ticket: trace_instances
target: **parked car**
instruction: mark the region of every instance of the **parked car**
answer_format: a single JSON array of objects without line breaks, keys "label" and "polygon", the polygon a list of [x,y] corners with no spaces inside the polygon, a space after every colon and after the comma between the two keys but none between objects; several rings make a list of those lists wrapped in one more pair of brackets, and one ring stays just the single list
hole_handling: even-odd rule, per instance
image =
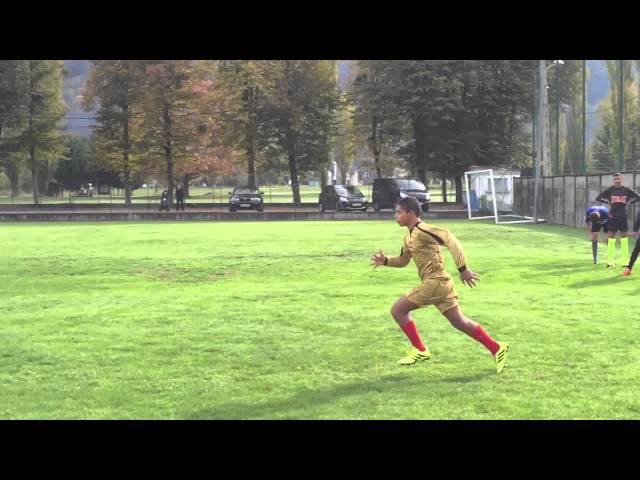
[{"label": "parked car", "polygon": [[264,201],[263,197],[264,193],[258,189],[247,186],[235,187],[233,192],[229,192],[229,211],[234,212],[238,210],[256,210],[260,212],[264,211]]},{"label": "parked car", "polygon": [[423,211],[428,213],[430,204],[430,193],[423,183],[419,181],[411,179],[387,178],[379,178],[374,180],[372,198],[374,208],[375,212],[385,208],[394,209],[399,199],[410,196],[417,198]]},{"label": "parked car", "polygon": [[319,199],[318,207],[320,212],[328,210],[342,211],[355,210],[366,212],[368,205],[368,200],[360,191],[357,186],[333,185],[327,185],[322,187]]}]

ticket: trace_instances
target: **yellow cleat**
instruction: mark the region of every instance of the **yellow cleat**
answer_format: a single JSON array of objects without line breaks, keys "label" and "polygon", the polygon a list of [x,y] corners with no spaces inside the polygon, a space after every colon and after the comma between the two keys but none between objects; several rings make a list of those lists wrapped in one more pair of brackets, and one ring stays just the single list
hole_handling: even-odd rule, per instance
[{"label": "yellow cleat", "polygon": [[505,367],[506,363],[507,354],[509,350],[509,343],[499,343],[500,349],[496,353],[494,357],[495,358],[497,373],[501,373]]},{"label": "yellow cleat", "polygon": [[429,351],[425,346],[425,351],[423,352],[414,347],[408,352],[408,354],[397,362],[401,365],[411,365],[421,361],[429,360],[431,356]]}]

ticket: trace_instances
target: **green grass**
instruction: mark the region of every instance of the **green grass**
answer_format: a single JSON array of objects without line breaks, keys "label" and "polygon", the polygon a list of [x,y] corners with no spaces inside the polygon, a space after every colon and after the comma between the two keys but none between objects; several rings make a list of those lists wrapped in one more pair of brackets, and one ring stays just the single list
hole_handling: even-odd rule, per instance
[{"label": "green grass", "polygon": [[[226,203],[229,199],[228,193],[232,191],[232,187],[205,188],[191,186],[187,202],[198,203]],[[64,197],[53,197],[41,196],[41,203],[65,203],[84,204],[107,203],[124,203],[124,195],[97,195],[93,197],[74,197],[70,199],[67,191]],[[290,186],[260,186],[260,190],[264,192],[264,203],[293,203],[293,196]],[[152,188],[148,189],[140,188],[133,192],[132,202],[139,204],[151,203],[158,204],[162,189],[156,191]],[[0,204],[9,204],[13,203],[24,204],[34,203],[32,194],[26,193],[12,199],[7,192],[1,192],[0,197]],[[300,188],[301,202],[317,202],[321,188],[303,185]],[[440,188],[431,188],[430,192],[432,201],[437,202],[443,201]],[[358,188],[371,201],[372,185],[362,185]],[[455,201],[455,190],[450,190],[447,195],[450,202]]]},{"label": "green grass", "polygon": [[[471,290],[455,280],[463,310],[496,338],[513,343],[508,365],[502,375],[496,375],[491,357],[481,345],[455,329],[432,307],[416,311],[417,326],[434,355],[430,362],[402,369],[395,362],[407,350],[407,341],[388,313],[393,301],[417,284],[416,268],[371,270],[367,262],[376,248],[398,253],[404,231],[392,221],[316,222],[85,224],[2,224],[0,231],[0,319],[0,418],[41,419],[175,419],[640,419],[640,343],[637,332],[637,302],[640,280],[591,265],[590,243],[582,230],[550,225],[499,226],[463,221],[438,221],[461,239],[471,268],[482,276],[479,287]],[[456,270],[447,252],[448,271]]]}]

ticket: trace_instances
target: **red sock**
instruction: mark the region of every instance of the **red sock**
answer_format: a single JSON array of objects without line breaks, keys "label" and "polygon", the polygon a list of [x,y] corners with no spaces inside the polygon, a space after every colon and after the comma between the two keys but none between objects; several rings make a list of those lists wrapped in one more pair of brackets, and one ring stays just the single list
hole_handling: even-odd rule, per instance
[{"label": "red sock", "polygon": [[420,338],[414,322],[411,320],[401,326],[401,328],[408,338],[414,347],[421,351],[425,351],[426,349]]},{"label": "red sock", "polygon": [[500,348],[498,343],[494,341],[484,329],[479,325],[469,334],[467,334],[476,340],[481,343],[490,351],[493,356]]}]

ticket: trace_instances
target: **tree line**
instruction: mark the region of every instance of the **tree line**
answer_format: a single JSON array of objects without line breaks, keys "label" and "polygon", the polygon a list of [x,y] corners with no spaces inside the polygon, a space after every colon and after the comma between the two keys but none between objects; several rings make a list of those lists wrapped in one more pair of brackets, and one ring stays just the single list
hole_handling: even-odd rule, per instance
[{"label": "tree line", "polygon": [[456,180],[457,194],[461,195],[461,174],[472,165],[523,167],[531,164],[531,133],[527,128],[531,121],[536,60],[371,60],[350,62],[350,76],[340,85],[337,60],[93,60],[81,100],[86,111],[95,112],[96,126],[88,141],[64,135],[65,105],[62,96],[64,62],[47,60],[0,60],[0,168],[10,182],[12,194],[19,194],[20,175],[30,174],[35,204],[52,178],[67,184],[71,171],[100,170],[112,174],[124,188],[126,203],[131,203],[132,191],[152,174],[164,178],[170,195],[178,182],[186,185],[199,176],[217,177],[242,169],[253,187],[268,173],[286,174],[290,178],[294,201],[300,202],[299,177],[312,174],[324,177],[332,160],[345,175],[357,157],[378,176],[390,175],[394,167],[402,166],[426,184],[429,175]]}]

